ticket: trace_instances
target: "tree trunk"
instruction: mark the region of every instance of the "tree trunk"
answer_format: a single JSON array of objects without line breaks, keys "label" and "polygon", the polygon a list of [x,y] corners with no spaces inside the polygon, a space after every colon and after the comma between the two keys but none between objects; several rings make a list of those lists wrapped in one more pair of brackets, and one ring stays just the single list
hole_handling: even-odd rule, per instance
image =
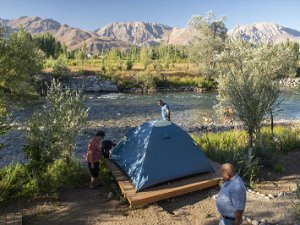
[{"label": "tree trunk", "polygon": [[273,113],[272,110],[270,116],[271,114],[271,131],[272,139],[274,139],[274,124],[273,117]]}]

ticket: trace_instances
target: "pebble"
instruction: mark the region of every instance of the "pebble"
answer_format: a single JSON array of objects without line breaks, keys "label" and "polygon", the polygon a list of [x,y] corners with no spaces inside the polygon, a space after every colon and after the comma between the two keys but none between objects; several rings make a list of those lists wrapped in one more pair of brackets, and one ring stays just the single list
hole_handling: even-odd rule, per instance
[{"label": "pebble", "polygon": [[253,220],[252,223],[252,225],[259,225],[259,222],[257,220]]},{"label": "pebble", "polygon": [[268,196],[270,199],[274,199],[275,198],[274,195],[270,194],[268,194]]},{"label": "pebble", "polygon": [[252,224],[252,219],[248,217],[247,219],[246,217],[246,221],[251,224]]},{"label": "pebble", "polygon": [[114,194],[112,193],[114,192],[109,192],[107,196],[107,199],[110,200],[111,200]]},{"label": "pebble", "polygon": [[284,196],[284,193],[282,192],[281,191],[278,195],[278,197],[280,197]]}]

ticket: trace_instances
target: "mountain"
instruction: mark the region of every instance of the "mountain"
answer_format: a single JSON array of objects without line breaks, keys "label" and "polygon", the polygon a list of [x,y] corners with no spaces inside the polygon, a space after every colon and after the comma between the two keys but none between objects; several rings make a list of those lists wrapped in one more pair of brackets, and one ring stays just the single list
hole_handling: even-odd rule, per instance
[{"label": "mountain", "polygon": [[0,22],[8,33],[19,30],[21,27],[32,34],[43,33],[49,32],[59,41],[63,43],[71,49],[75,49],[80,47],[85,43],[89,49],[91,49],[93,53],[97,53],[103,50],[113,48],[111,47],[122,48],[129,48],[129,45],[126,43],[114,40],[109,38],[103,37],[99,37],[96,33],[89,31],[85,31],[78,28],[74,28],[51,19],[43,19],[39,17],[29,17],[25,16],[17,19],[8,20],[0,19]]},{"label": "mountain", "polygon": [[164,36],[171,32],[174,28],[161,24],[157,23],[135,22],[122,22],[120,23],[111,23],[95,31],[100,36],[107,37],[111,38],[115,40],[121,41],[135,45],[141,46],[146,44],[153,45],[159,44],[162,40]]},{"label": "mountain", "polygon": [[237,38],[254,43],[259,43],[263,42],[268,43],[277,43],[284,42],[288,40],[293,41],[300,43],[300,32],[296,30],[278,25],[278,24],[266,22],[262,22],[258,23],[253,23],[253,24],[237,26],[228,32],[228,35],[233,38]]},{"label": "mountain", "polygon": [[[175,28],[158,23],[136,22],[118,22],[108,24],[94,31],[87,31],[77,28],[71,27],[65,24],[62,24],[52,19],[43,19],[39,17],[29,17],[25,16],[17,19],[13,19],[9,20],[0,18],[0,22],[4,27],[8,34],[17,31],[22,27],[27,31],[33,34],[49,32],[59,41],[63,43],[72,50],[81,47],[84,43],[89,50],[95,54],[111,48],[126,49],[133,45],[139,46],[146,45],[156,45],[160,43],[179,45],[185,45],[191,43],[195,31],[189,28]],[[254,43],[266,42],[271,43],[275,43],[284,42],[288,40],[295,41],[300,43],[300,31],[278,25],[274,23],[262,22],[245,25],[237,26],[227,32],[229,37],[242,39]]]}]

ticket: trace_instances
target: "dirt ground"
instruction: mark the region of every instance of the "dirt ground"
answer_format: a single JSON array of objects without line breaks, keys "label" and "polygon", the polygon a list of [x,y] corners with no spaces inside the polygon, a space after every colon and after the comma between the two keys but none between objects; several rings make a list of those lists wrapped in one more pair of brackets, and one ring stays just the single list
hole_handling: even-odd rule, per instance
[{"label": "dirt ground", "polygon": [[[81,189],[65,192],[55,198],[49,198],[24,200],[5,206],[0,209],[0,214],[5,213],[22,211],[24,216],[23,220],[25,225],[29,224],[36,225],[40,224],[45,225],[61,225],[65,224],[86,225],[96,225],[101,224],[110,225],[115,225],[119,224],[126,225],[145,224],[149,225],[168,224],[180,224],[211,225],[218,224],[219,215],[216,209],[213,195],[218,193],[218,188],[212,188],[205,190],[192,193],[156,203],[139,209],[130,209],[124,201],[115,199],[108,201],[107,196],[110,191],[108,187],[101,187],[95,190]],[[257,220],[266,219],[269,224],[300,224],[300,219],[295,217],[291,202],[295,200],[293,195],[286,196],[275,199],[266,199],[251,193],[247,193],[247,208],[244,216]],[[276,194],[283,192],[294,190],[296,186],[296,181],[300,179],[300,151],[296,151],[286,156],[286,170],[284,174],[278,175],[266,172],[265,180],[259,183],[255,186],[255,190],[267,194],[271,193]]]}]

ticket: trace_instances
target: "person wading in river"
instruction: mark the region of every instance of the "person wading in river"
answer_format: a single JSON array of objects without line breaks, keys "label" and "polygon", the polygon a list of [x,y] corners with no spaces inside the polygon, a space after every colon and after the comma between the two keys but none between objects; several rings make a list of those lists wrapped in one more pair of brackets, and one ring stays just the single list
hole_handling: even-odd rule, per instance
[{"label": "person wading in river", "polygon": [[159,100],[158,98],[157,105],[161,107],[162,117],[164,119],[170,121],[170,109],[167,103],[164,103],[160,98]]},{"label": "person wading in river", "polygon": [[102,150],[101,152],[102,145],[102,141],[105,136],[105,133],[101,130],[97,132],[95,136],[89,143],[87,148],[86,159],[87,163],[88,161],[88,166],[91,174],[91,178],[89,186],[90,189],[92,189],[96,187],[101,185],[101,183],[98,178],[99,176],[100,164],[100,160],[102,156]]}]

